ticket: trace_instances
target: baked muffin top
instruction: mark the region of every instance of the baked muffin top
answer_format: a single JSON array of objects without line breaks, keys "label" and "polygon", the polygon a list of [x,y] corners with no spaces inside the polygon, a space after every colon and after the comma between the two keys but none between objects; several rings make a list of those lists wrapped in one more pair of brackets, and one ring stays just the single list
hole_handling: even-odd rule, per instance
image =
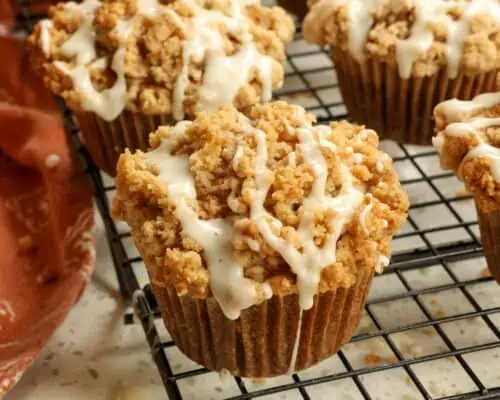
[{"label": "baked muffin top", "polygon": [[477,96],[471,101],[449,100],[438,105],[434,112],[437,134],[433,141],[434,145],[439,153],[442,167],[455,171],[458,177],[463,180],[468,191],[474,195],[479,206],[486,212],[500,208],[500,93],[489,93]]},{"label": "baked muffin top", "polygon": [[446,67],[449,78],[456,78],[459,72],[471,75],[482,73],[498,68],[500,64],[500,2],[496,0],[310,0],[313,5],[305,20],[303,29],[305,38],[309,41],[322,45],[329,44],[349,52],[359,63],[369,58],[397,65],[401,78],[429,76]]},{"label": "baked muffin top", "polygon": [[243,109],[261,100],[270,101],[272,89],[279,88],[283,81],[284,42],[289,41],[294,33],[293,20],[279,7],[268,8],[261,6],[258,0],[176,0],[163,5],[156,0],[87,0],[80,4],[70,2],[58,4],[50,10],[49,19],[38,22],[29,40],[33,64],[43,77],[47,86],[55,93],[63,97],[74,110],[94,112],[104,119],[110,121],[117,117],[125,108],[133,112],[172,115],[175,120],[190,119],[199,111],[213,111],[223,104],[233,104],[239,109]]},{"label": "baked muffin top", "polygon": [[225,107],[215,113],[199,115],[194,122],[181,122],[172,127],[160,127],[151,138],[152,152],[123,153],[117,167],[117,193],[113,202],[113,216],[128,222],[155,283],[175,285],[178,295],[189,293],[197,298],[213,295],[228,318],[238,318],[240,311],[273,295],[298,292],[301,307],[307,309],[312,306],[315,293],[355,285],[358,269],[379,270],[389,262],[391,237],[405,221],[408,204],[407,195],[401,188],[389,156],[378,150],[378,138],[376,132],[345,122],[333,122],[328,126],[314,126],[314,117],[301,107],[279,102],[253,106],[247,118],[232,107]]}]

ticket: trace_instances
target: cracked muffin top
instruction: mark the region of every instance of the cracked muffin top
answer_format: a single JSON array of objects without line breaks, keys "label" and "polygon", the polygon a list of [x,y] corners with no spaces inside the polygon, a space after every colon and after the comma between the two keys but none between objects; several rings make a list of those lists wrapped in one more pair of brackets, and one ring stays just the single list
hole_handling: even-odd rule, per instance
[{"label": "cracked muffin top", "polygon": [[309,41],[322,45],[329,44],[349,52],[359,62],[372,59],[397,65],[401,78],[419,77],[433,75],[443,68],[447,68],[448,78],[456,78],[460,72],[470,75],[480,74],[498,68],[500,64],[500,2],[496,0],[309,0],[311,9],[305,20],[303,29],[305,38]]},{"label": "cracked muffin top", "polygon": [[305,112],[303,108],[281,102],[254,106],[246,116],[229,106],[211,114],[201,113],[194,122],[181,122],[171,127],[161,127],[151,137],[152,152],[123,153],[117,167],[117,193],[113,202],[113,216],[128,222],[154,283],[174,285],[179,295],[189,294],[200,299],[213,294],[228,318],[237,318],[242,310],[275,294],[298,293],[301,307],[307,310],[312,304],[314,295],[336,288],[348,288],[355,284],[359,269],[379,270],[388,264],[391,238],[407,218],[408,198],[400,185],[389,156],[378,150],[378,138],[376,132],[345,122],[333,122],[328,126],[313,125],[314,116]]},{"label": "cracked muffin top", "polygon": [[167,114],[178,120],[193,118],[199,111],[214,111],[224,104],[231,104],[242,110],[260,101],[270,101],[272,90],[280,87],[283,82],[284,43],[290,40],[294,31],[293,20],[279,7],[268,8],[260,5],[258,0],[178,0],[162,4],[157,0],[87,0],[82,3],[66,2],[51,8],[49,18],[38,23],[29,39],[31,58],[34,66],[54,93],[63,97],[73,110],[94,112],[107,121],[115,119],[124,109],[143,114]]}]

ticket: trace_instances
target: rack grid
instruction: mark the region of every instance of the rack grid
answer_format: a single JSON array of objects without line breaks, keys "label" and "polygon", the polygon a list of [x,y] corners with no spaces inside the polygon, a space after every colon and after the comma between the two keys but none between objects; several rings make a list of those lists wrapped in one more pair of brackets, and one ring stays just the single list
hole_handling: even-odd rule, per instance
[{"label": "rack grid", "polygon": [[[128,324],[136,323],[135,314],[143,328],[155,363],[170,399],[322,399],[458,399],[500,399],[500,289],[486,272],[473,201],[453,175],[440,170],[436,153],[428,147],[405,146],[386,141],[380,146],[392,156],[402,184],[409,193],[412,204],[407,224],[394,239],[392,261],[383,274],[375,278],[357,334],[337,355],[315,367],[292,375],[259,382],[237,377],[220,380],[217,375],[187,360],[176,347],[163,326],[144,266],[125,225],[112,221],[109,211],[109,201],[114,191],[113,181],[100,173],[79,140],[78,131],[70,112],[61,101],[67,130],[77,145],[94,189],[95,200],[105,225],[108,241],[122,296],[133,305],[134,310],[125,315],[124,322]],[[305,43],[299,28],[287,51],[285,86],[274,97],[302,105],[317,116],[320,123],[347,118],[338,87],[333,66],[326,51]],[[45,16],[35,8],[37,0],[17,0],[19,11],[16,19],[18,32],[22,35],[31,31],[37,20]]]}]

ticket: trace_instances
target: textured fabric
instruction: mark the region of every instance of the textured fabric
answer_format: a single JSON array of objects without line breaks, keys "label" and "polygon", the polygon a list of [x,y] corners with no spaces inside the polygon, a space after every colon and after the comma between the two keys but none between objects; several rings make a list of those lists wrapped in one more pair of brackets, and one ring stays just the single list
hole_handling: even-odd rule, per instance
[{"label": "textured fabric", "polygon": [[4,61],[0,65],[0,397],[12,387],[31,363],[83,291],[89,279],[94,260],[93,239],[94,214],[91,193],[85,173],[76,167],[74,154],[71,150],[54,100],[26,68],[20,43],[5,37],[0,37],[0,52]]}]

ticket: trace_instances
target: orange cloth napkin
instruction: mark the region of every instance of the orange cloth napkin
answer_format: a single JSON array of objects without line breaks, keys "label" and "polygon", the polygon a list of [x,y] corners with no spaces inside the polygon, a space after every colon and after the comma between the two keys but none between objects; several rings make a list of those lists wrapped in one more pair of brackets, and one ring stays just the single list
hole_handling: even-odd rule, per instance
[{"label": "orange cloth napkin", "polygon": [[93,237],[94,215],[91,193],[86,175],[75,164],[75,154],[70,148],[54,98],[28,70],[21,43],[0,35],[0,52],[3,60],[0,64],[0,398],[16,383],[35,358],[81,294],[89,279],[94,261]]}]

